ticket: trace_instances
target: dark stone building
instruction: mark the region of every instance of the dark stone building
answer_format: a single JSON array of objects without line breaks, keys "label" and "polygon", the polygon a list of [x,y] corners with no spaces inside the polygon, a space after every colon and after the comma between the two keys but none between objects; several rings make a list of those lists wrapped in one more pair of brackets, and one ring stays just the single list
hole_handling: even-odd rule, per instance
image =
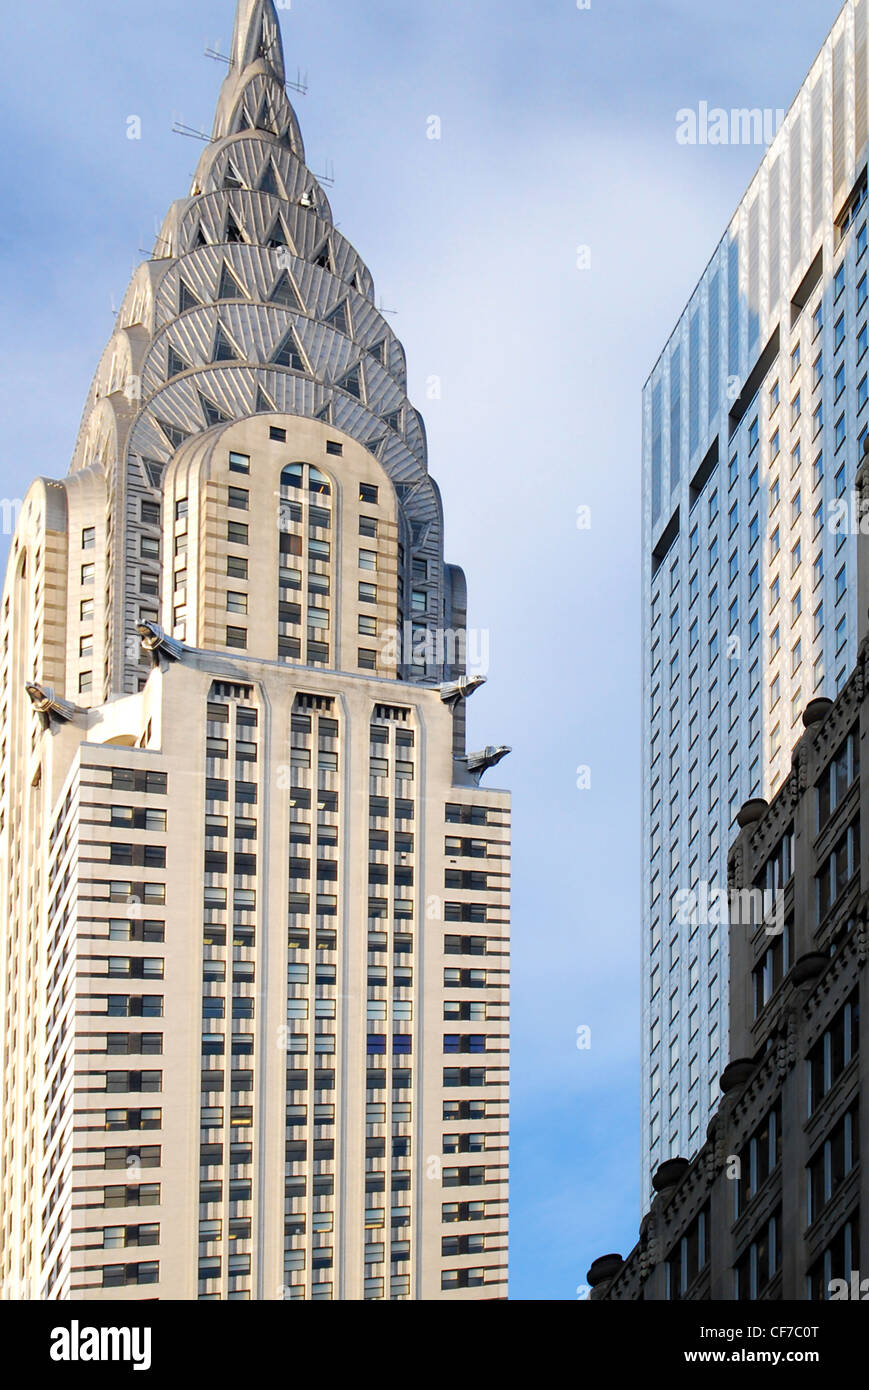
[{"label": "dark stone building", "polygon": [[[615,1254],[596,1260],[587,1274],[593,1300],[818,1300],[862,1297],[869,1299],[869,1165],[860,1162],[869,1151],[869,1018],[865,1006],[869,944],[869,859],[865,845],[869,814],[869,641],[865,621],[869,591],[868,539],[861,533],[858,600],[864,623],[856,668],[834,702],[815,698],[803,712],[804,731],[794,750],[791,773],[772,802],[750,801],[739,812],[740,831],[727,860],[730,957],[730,1062],[719,1079],[723,1097],[708,1128],[706,1143],[693,1159],[671,1158],[660,1165],[653,1179],[655,1198],[641,1225],[639,1242],[625,1260]],[[869,463],[864,459],[848,524],[869,530]],[[686,910],[713,912],[709,891],[688,895]]]}]

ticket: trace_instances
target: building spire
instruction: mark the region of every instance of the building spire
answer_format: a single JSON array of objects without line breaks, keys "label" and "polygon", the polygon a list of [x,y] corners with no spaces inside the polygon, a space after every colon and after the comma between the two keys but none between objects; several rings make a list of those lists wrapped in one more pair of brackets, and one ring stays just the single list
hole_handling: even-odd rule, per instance
[{"label": "building spire", "polygon": [[285,79],[283,51],[279,23],[273,0],[238,0],[231,54],[231,66],[237,73],[260,59],[264,61],[279,82],[283,83]]},{"label": "building spire", "polygon": [[221,91],[212,136],[214,141],[252,128],[270,130],[279,138],[287,138],[302,158],[303,151],[294,114],[286,95],[284,58],[279,21],[273,0],[238,0],[228,73]]}]

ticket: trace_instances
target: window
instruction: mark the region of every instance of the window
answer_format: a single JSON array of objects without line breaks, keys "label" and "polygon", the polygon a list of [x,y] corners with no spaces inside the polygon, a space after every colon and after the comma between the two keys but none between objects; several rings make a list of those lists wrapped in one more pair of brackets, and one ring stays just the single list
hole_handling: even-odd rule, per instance
[{"label": "window", "polygon": [[846,578],[846,567],[844,564],[837,573],[835,579],[835,598],[837,603],[844,597],[847,591]]},{"label": "window", "polygon": [[82,550],[94,549],[95,545],[95,527],[87,527],[82,530],[81,539],[81,546]]},{"label": "window", "polygon": [[377,555],[374,551],[359,549],[359,568],[369,570],[376,570],[377,566]]},{"label": "window", "polygon": [[821,830],[842,801],[859,774],[859,745],[857,733],[853,731],[843,742],[816,784],[817,816],[817,830]]},{"label": "window", "polygon": [[753,452],[759,441],[759,422],[758,417],[755,417],[750,424],[748,432],[748,437],[749,453]]},{"label": "window", "polygon": [[807,1169],[808,1222],[813,1223],[838,1191],[842,1184],[857,1162],[858,1109],[852,1106],[838,1122],[810,1160]]},{"label": "window", "polygon": [[228,522],[227,527],[227,539],[229,543],[247,545],[249,537],[249,529],[246,524],[234,522]]},{"label": "window", "polygon": [[227,647],[241,649],[245,649],[247,645],[247,630],[243,628],[228,626],[226,630],[226,643]]},{"label": "window", "polygon": [[740,1301],[751,1301],[759,1299],[781,1267],[782,1254],[781,1231],[781,1212],[779,1208],[765,1223],[759,1234],[737,1261],[734,1268],[735,1286],[735,1298]]},{"label": "window", "polygon": [[227,557],[227,576],[238,579],[244,580],[248,580],[248,561],[246,557],[234,556],[231,555]]},{"label": "window", "polygon": [[837,450],[845,443],[846,433],[845,416],[843,412],[836,422],[835,426],[834,437],[835,449]]},{"label": "window", "polygon": [[850,883],[859,863],[859,820],[855,820],[840,838],[832,852],[828,855],[816,877],[816,919],[819,924]]},{"label": "window", "polygon": [[246,593],[230,591],[227,593],[226,604],[227,611],[240,614],[247,614],[248,610],[248,597]]},{"label": "window", "polygon": [[359,491],[359,502],[374,503],[378,503],[378,487],[370,484],[361,483]]},{"label": "window", "polygon": [[237,509],[247,510],[249,506],[249,492],[245,489],[230,486],[228,489],[228,506]]},{"label": "window", "polygon": [[229,471],[245,474],[249,474],[250,470],[250,457],[236,452],[230,452],[229,457]]},{"label": "window", "polygon": [[808,1092],[808,1114],[813,1114],[822,1099],[829,1091],[856,1055],[859,1043],[859,1006],[856,992],[838,1012],[812,1049],[806,1061]]},{"label": "window", "polygon": [[689,1287],[708,1262],[708,1230],[709,1210],[704,1208],[666,1259],[666,1298],[676,1302],[684,1297]]}]

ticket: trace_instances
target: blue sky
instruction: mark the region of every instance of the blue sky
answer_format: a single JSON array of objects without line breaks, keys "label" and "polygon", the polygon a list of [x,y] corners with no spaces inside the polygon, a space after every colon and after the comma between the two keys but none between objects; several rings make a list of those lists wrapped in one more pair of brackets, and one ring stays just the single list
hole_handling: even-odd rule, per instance
[{"label": "blue sky", "polygon": [[[640,389],[760,158],[760,148],[677,145],[676,111],[698,106],[787,108],[839,9],[838,0],[595,0],[583,11],[571,0],[426,0],[295,0],[281,14],[288,70],[307,72],[310,92],[296,102],[312,170],[334,165],[333,215],[366,261],[408,354],[411,396],[427,419],[431,468],[445,498],[447,555],[468,573],[471,625],[491,631],[490,683],[469,705],[471,744],[511,743],[514,753],[489,780],[515,792],[512,1297],[573,1300],[594,1256],[634,1245],[639,1218],[640,565],[639,561]],[[42,0],[6,11],[7,70],[1,88],[4,212],[0,225],[0,301],[5,309],[0,388],[4,424],[0,494],[20,498],[33,476],[66,474],[87,389],[133,267],[172,200],[186,193],[200,145],[171,133],[173,118],[209,130],[223,67],[202,55],[207,44],[228,51],[233,0],[149,0],[148,5]],[[142,141],[126,139],[127,116],[142,118]],[[426,139],[429,116],[441,117],[442,139]],[[441,400],[425,398],[429,377],[442,378]],[[577,507],[591,507],[591,529],[577,530]],[[577,247],[590,247],[591,269],[577,269]],[[591,1028],[591,1048],[577,1050],[577,1028]],[[577,790],[577,767],[590,768],[590,789]]]}]

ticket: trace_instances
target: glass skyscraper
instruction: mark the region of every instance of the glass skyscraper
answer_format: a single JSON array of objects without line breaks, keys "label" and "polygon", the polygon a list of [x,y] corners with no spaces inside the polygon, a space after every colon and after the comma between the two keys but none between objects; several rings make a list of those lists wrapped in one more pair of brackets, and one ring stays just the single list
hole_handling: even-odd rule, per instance
[{"label": "glass skyscraper", "polygon": [[[867,2],[847,0],[645,385],[643,399],[644,810],[643,969],[643,1197],[648,1200],[650,1175],[664,1158],[696,1152],[719,1094],[718,1078],[727,1062],[727,927],[718,896],[726,887],[726,853],[738,830],[737,813],[748,798],[769,798],[792,776],[791,751],[802,730],[802,711],[814,695],[836,695],[856,657],[855,523],[849,497],[869,420],[869,257],[867,253]],[[730,136],[770,125],[761,111],[725,112]],[[764,883],[774,891],[789,866],[770,861]]]}]

